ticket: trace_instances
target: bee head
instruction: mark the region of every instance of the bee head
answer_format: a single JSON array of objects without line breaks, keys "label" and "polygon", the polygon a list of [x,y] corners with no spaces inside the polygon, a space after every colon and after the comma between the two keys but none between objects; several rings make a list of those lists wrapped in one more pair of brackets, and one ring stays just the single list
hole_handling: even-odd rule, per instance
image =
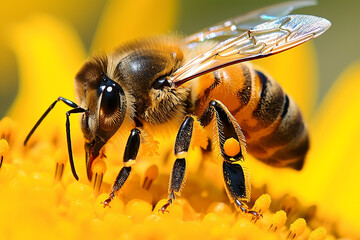
[{"label": "bee head", "polygon": [[78,72],[75,79],[75,88],[77,100],[82,108],[86,110],[81,119],[81,126],[85,141],[86,158],[89,180],[91,180],[91,165],[94,159],[99,156],[103,147],[114,134],[125,124],[124,119],[139,119],[154,124],[160,124],[170,120],[184,112],[184,103],[188,94],[187,90],[174,88],[168,78],[183,62],[183,52],[174,39],[151,38],[137,41],[130,42],[106,55],[99,55],[89,59]]},{"label": "bee head", "polygon": [[106,56],[96,57],[86,62],[75,77],[75,89],[78,101],[86,111],[82,116],[81,121],[81,127],[85,140],[86,161],[88,177],[90,181],[92,176],[91,167],[92,163],[99,155],[102,148],[121,126],[125,118],[127,109],[127,103],[125,93],[122,87],[107,74],[107,63]]}]

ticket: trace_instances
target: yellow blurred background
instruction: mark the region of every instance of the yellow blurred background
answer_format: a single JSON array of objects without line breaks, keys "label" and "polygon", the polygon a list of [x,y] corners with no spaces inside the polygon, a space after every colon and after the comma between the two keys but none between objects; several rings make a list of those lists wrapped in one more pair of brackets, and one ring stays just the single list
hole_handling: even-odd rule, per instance
[{"label": "yellow blurred background", "polygon": [[[94,38],[101,16],[107,5],[108,1],[87,1],[81,0],[77,1],[63,0],[49,1],[35,0],[33,1],[3,1],[2,6],[2,12],[0,19],[0,117],[4,116],[14,100],[19,87],[18,83],[19,75],[17,61],[14,52],[9,45],[11,41],[9,29],[15,24],[30,18],[35,14],[43,13],[51,15],[72,26],[79,35],[80,39],[88,53],[94,44]],[[359,59],[360,49],[357,45],[360,41],[358,11],[360,7],[360,2],[355,0],[340,1],[335,0],[319,1],[317,6],[308,7],[294,12],[322,16],[332,21],[332,28],[322,37],[313,41],[316,47],[320,83],[317,104],[334,81],[349,64]],[[273,0],[220,0],[182,0],[177,3],[178,11],[174,13],[173,29],[177,32],[188,34],[223,20],[255,9],[283,1]],[[153,19],[144,19],[138,14],[137,18],[150,23]],[[58,84],[49,80],[49,88],[54,87]],[[123,32],[126,29],[113,29],[113,31]],[[143,29],[134,29],[134,30],[142,33]],[[165,10],[156,14],[166,14]]]}]

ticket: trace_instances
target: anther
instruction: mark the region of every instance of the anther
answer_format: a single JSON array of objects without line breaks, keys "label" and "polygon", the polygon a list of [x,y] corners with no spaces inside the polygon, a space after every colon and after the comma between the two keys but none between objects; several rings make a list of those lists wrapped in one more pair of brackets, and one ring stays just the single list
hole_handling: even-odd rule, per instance
[{"label": "anther", "polygon": [[295,197],[288,195],[283,199],[281,206],[281,210],[282,208],[286,213],[289,216],[297,209],[299,205],[299,201]]},{"label": "anther", "polygon": [[152,166],[148,167],[145,173],[145,176],[144,181],[142,187],[147,190],[149,190],[152,184],[157,177],[159,171],[157,166],[155,165],[150,165]]},{"label": "anther", "polygon": [[7,141],[5,139],[1,139],[0,142],[0,169],[3,163],[4,158],[6,155],[9,149],[9,145]]},{"label": "anther", "polygon": [[0,122],[0,139],[5,139],[11,147],[15,137],[14,139],[14,135],[16,134],[16,127],[14,122],[11,118],[7,117],[4,117]]},{"label": "anther", "polygon": [[311,232],[309,236],[308,240],[324,240],[327,236],[327,232],[325,228],[324,227],[320,227],[316,229]]},{"label": "anther", "polygon": [[63,174],[65,165],[67,162],[68,157],[67,156],[64,152],[59,149],[55,154],[56,166],[55,171],[55,175],[54,177],[56,181],[61,181]]},{"label": "anther", "polygon": [[92,167],[92,171],[93,173],[91,182],[94,190],[98,193],[100,193],[103,177],[106,171],[106,165],[103,159],[99,158],[98,158],[93,162]]},{"label": "anther", "polygon": [[254,206],[253,205],[253,210],[259,213],[263,213],[269,209],[271,202],[271,198],[269,194],[263,194],[256,200]]},{"label": "anther", "polygon": [[284,226],[286,222],[287,218],[286,212],[282,210],[278,211],[277,211],[273,216],[270,227],[269,226],[269,231],[276,232],[276,231]]},{"label": "anther", "polygon": [[290,226],[289,232],[287,238],[288,239],[294,239],[302,235],[305,230],[306,226],[306,221],[302,218],[298,218],[297,220],[293,222]]}]

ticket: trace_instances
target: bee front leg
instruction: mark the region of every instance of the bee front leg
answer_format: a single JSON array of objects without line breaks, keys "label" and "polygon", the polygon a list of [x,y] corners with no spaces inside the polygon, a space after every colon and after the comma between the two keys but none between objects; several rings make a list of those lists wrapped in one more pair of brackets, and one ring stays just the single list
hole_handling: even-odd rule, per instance
[{"label": "bee front leg", "polygon": [[175,200],[175,194],[180,195],[181,190],[184,184],[185,175],[186,167],[186,162],[185,157],[187,156],[190,145],[193,130],[194,120],[193,116],[186,116],[186,117],[181,125],[176,138],[174,149],[174,153],[177,158],[173,166],[169,184],[169,197],[167,203],[158,210],[163,213],[167,211],[167,209]]},{"label": "bee front leg", "polygon": [[123,158],[124,166],[120,171],[116,179],[108,198],[103,202],[101,203],[105,206],[103,207],[109,206],[110,208],[110,203],[115,197],[116,192],[124,185],[129,176],[131,172],[131,167],[135,162],[138,152],[140,145],[140,131],[136,128],[135,128],[131,130],[131,132],[129,138],[128,138]]},{"label": "bee front leg", "polygon": [[223,162],[223,173],[226,192],[229,198],[241,212],[252,215],[252,219],[257,220],[263,215],[255,211],[249,210],[247,206],[244,202],[248,202],[250,199],[250,193],[251,189],[250,184],[250,180],[247,173],[242,166],[244,158],[243,152],[245,152],[245,138],[238,123],[226,107],[226,106],[219,101],[212,100],[203,114],[200,119],[201,125],[206,126],[215,121],[215,127],[216,129],[214,142],[217,142]]}]

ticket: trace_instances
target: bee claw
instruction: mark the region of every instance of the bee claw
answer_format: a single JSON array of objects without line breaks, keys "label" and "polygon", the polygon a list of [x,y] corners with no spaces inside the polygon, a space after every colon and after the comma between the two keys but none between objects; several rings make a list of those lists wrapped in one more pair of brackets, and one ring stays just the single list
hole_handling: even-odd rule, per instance
[{"label": "bee claw", "polygon": [[253,215],[251,219],[251,221],[255,221],[253,222],[255,223],[262,218],[263,218],[263,216],[260,212],[254,211],[250,210],[252,211],[247,211],[246,213]]},{"label": "bee claw", "polygon": [[257,211],[253,210],[248,210],[246,204],[245,204],[238,199],[235,199],[235,203],[238,209],[245,214],[249,214],[253,216],[251,216],[251,221],[254,221],[255,224],[259,219],[263,218],[263,215],[259,212],[262,210]]},{"label": "bee claw", "polygon": [[166,209],[170,206],[171,202],[169,201],[159,209],[158,212],[161,212],[163,215],[166,211],[168,213],[170,212]]},{"label": "bee claw", "polygon": [[169,211],[165,209],[161,209],[157,211],[159,212],[163,213],[161,214],[169,213]]},{"label": "bee claw", "polygon": [[103,206],[104,208],[108,207],[111,208],[110,204],[111,200],[109,197],[108,199],[107,199],[103,202],[100,203],[104,205]]},{"label": "bee claw", "polygon": [[110,192],[109,198],[108,198],[103,202],[100,203],[104,205],[103,206],[105,209],[107,207],[111,208],[110,203],[115,196],[113,192],[111,194]]}]

